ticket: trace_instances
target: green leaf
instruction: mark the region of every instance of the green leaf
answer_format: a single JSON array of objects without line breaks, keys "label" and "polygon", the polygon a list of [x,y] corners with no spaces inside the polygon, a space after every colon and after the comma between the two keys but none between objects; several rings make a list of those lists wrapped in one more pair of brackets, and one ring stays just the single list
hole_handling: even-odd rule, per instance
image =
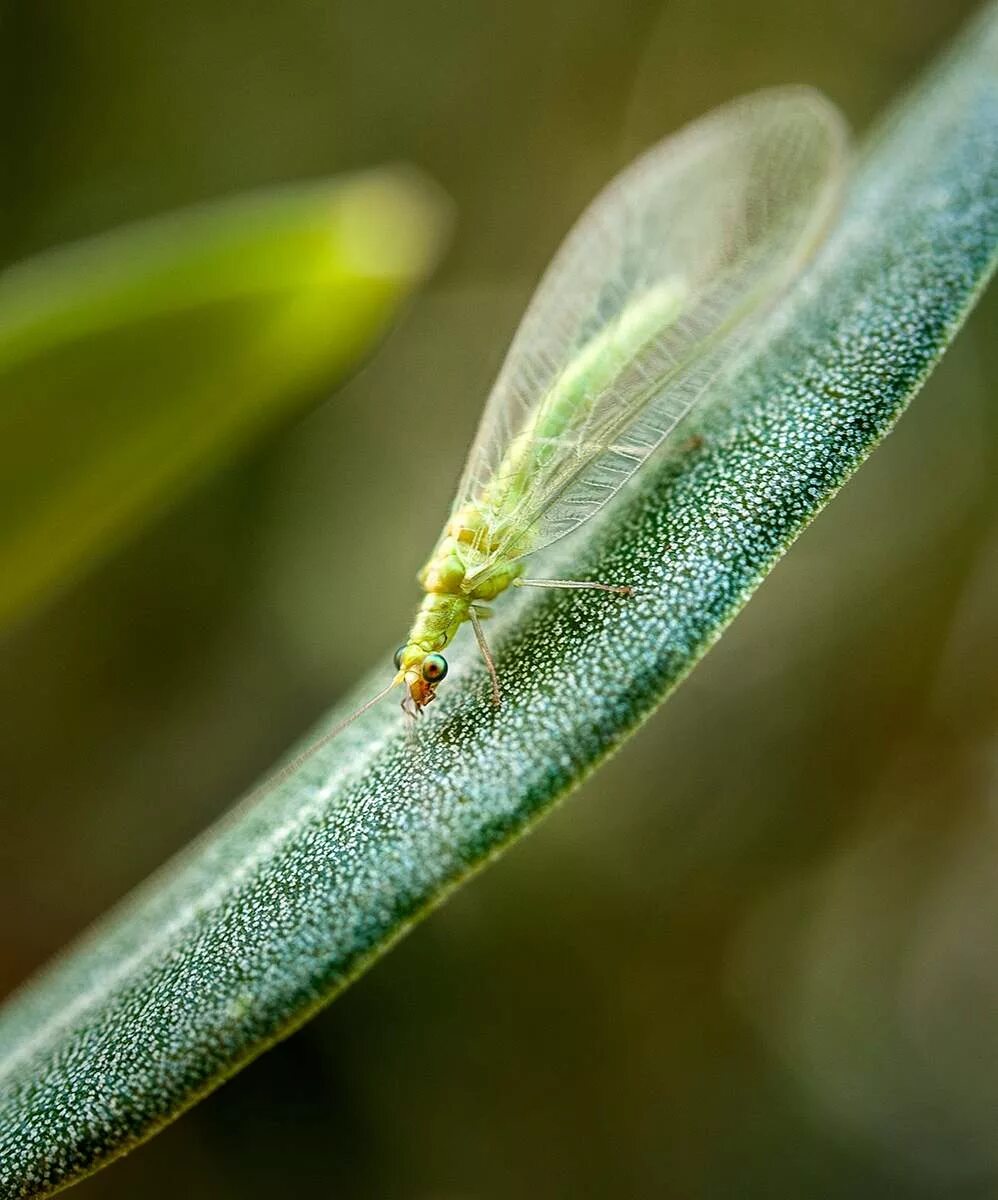
[{"label": "green leaf", "polygon": [[407,293],[431,266],[441,243],[445,210],[440,197],[417,173],[396,168],[252,194],[144,222],[16,265],[0,277],[0,625],[134,528],[190,480],[232,453],[294,404],[343,377],[380,337]]},{"label": "green leaf", "polygon": [[[860,162],[844,213],[814,269],[782,307],[760,354],[688,428],[703,436],[646,469],[605,520],[544,564],[590,577],[635,582],[643,593],[628,602],[583,592],[520,596],[504,607],[492,635],[508,699],[499,711],[490,707],[486,675],[468,642],[416,739],[407,739],[394,703],[376,708],[304,763],[293,764],[278,786],[253,798],[152,881],[10,1006],[0,1026],[4,1100],[0,1158],[4,1196],[38,1195],[72,1181],[147,1137],[334,996],[454,887],[526,829],[627,737],[704,654],[781,554],[890,428],[958,328],[993,268],[998,244],[998,10],[991,8],[950,57],[886,122]],[[386,681],[390,653],[379,670],[330,721]]]}]

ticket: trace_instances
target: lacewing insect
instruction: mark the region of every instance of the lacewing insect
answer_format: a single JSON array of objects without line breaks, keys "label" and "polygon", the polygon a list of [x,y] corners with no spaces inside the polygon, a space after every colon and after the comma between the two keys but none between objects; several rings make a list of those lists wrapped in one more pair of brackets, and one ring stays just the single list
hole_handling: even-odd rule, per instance
[{"label": "lacewing insect", "polygon": [[[627,597],[632,588],[613,580],[546,580],[524,578],[524,559],[587,522],[668,437],[740,347],[753,323],[799,272],[818,244],[836,207],[845,168],[848,133],[832,103],[810,89],[781,87],[730,102],[653,147],[608,185],[582,216],[553,260],[522,320],[484,411],[446,527],[418,579],[426,593],[405,642],[395,654],[395,678],[348,722],[400,685],[406,714],[415,717],[432,701],[448,670],[443,652],[466,621],[471,624],[491,679],[493,703],[500,703],[500,682],[481,627],[490,603],[511,586],[589,588]],[[345,721],[323,737],[314,749],[344,728]]]}]

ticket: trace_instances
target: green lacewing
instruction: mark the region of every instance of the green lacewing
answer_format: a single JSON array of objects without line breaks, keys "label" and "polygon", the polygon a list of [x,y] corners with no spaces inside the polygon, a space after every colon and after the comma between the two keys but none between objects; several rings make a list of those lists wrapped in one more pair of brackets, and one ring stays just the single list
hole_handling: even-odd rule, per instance
[{"label": "green lacewing", "polygon": [[481,419],[447,524],[419,578],[425,594],[409,634],[395,656],[395,675],[386,688],[312,747],[309,754],[399,685],[405,714],[416,717],[433,699],[448,670],[443,652],[466,621],[471,624],[491,678],[493,703],[501,702],[498,675],[481,627],[490,603],[511,586],[590,588],[626,597],[633,589],[615,581],[526,579],[525,559],[586,523],[648,459],[706,393],[718,372],[738,351],[757,317],[787,288],[816,250],[837,206],[846,172],[849,134],[837,108],[811,88],[770,89],[727,103],[652,147],[612,181],[582,215],[548,268],[511,344]]}]

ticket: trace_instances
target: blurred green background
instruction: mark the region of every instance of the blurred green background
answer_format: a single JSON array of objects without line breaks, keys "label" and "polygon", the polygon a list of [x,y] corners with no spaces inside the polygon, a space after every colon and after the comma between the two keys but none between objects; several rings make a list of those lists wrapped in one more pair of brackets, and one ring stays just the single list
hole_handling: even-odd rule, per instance
[{"label": "blurred green background", "polygon": [[[983,304],[897,432],[802,540],[679,694],[614,761],[497,867],[462,891],[331,1008],[133,1156],[81,1185],[80,1197],[267,1197],[296,1194],[399,1200],[491,1200],[503,1197],[992,1197],[998,1195],[998,645],[993,622],[998,585],[998,301]],[[367,367],[328,400],[316,385],[313,406],[161,512],[141,533],[18,623],[0,642],[0,909],[0,991],[6,992],[227,807],[330,702],[399,639],[417,595],[412,577],[435,536],[490,381],[539,272],[585,201],[644,144],[716,103],[752,87],[799,80],[827,90],[861,130],[974,10],[966,0],[701,0],[442,2],[135,3],[56,0],[0,8],[0,80],[8,118],[0,185],[0,255],[4,261],[201,198],[403,159],[425,168],[456,200],[457,235],[444,265]]]}]

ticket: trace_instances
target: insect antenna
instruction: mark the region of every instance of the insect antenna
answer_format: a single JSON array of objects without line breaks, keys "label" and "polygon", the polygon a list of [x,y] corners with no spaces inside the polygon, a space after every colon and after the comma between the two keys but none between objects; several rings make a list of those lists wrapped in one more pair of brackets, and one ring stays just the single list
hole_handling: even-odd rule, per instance
[{"label": "insect antenna", "polygon": [[383,689],[348,716],[320,736],[293,759],[268,778],[251,792],[247,799],[259,798],[275,789],[296,772],[310,759],[333,740],[347,727],[382,700],[403,680],[397,676]]}]

